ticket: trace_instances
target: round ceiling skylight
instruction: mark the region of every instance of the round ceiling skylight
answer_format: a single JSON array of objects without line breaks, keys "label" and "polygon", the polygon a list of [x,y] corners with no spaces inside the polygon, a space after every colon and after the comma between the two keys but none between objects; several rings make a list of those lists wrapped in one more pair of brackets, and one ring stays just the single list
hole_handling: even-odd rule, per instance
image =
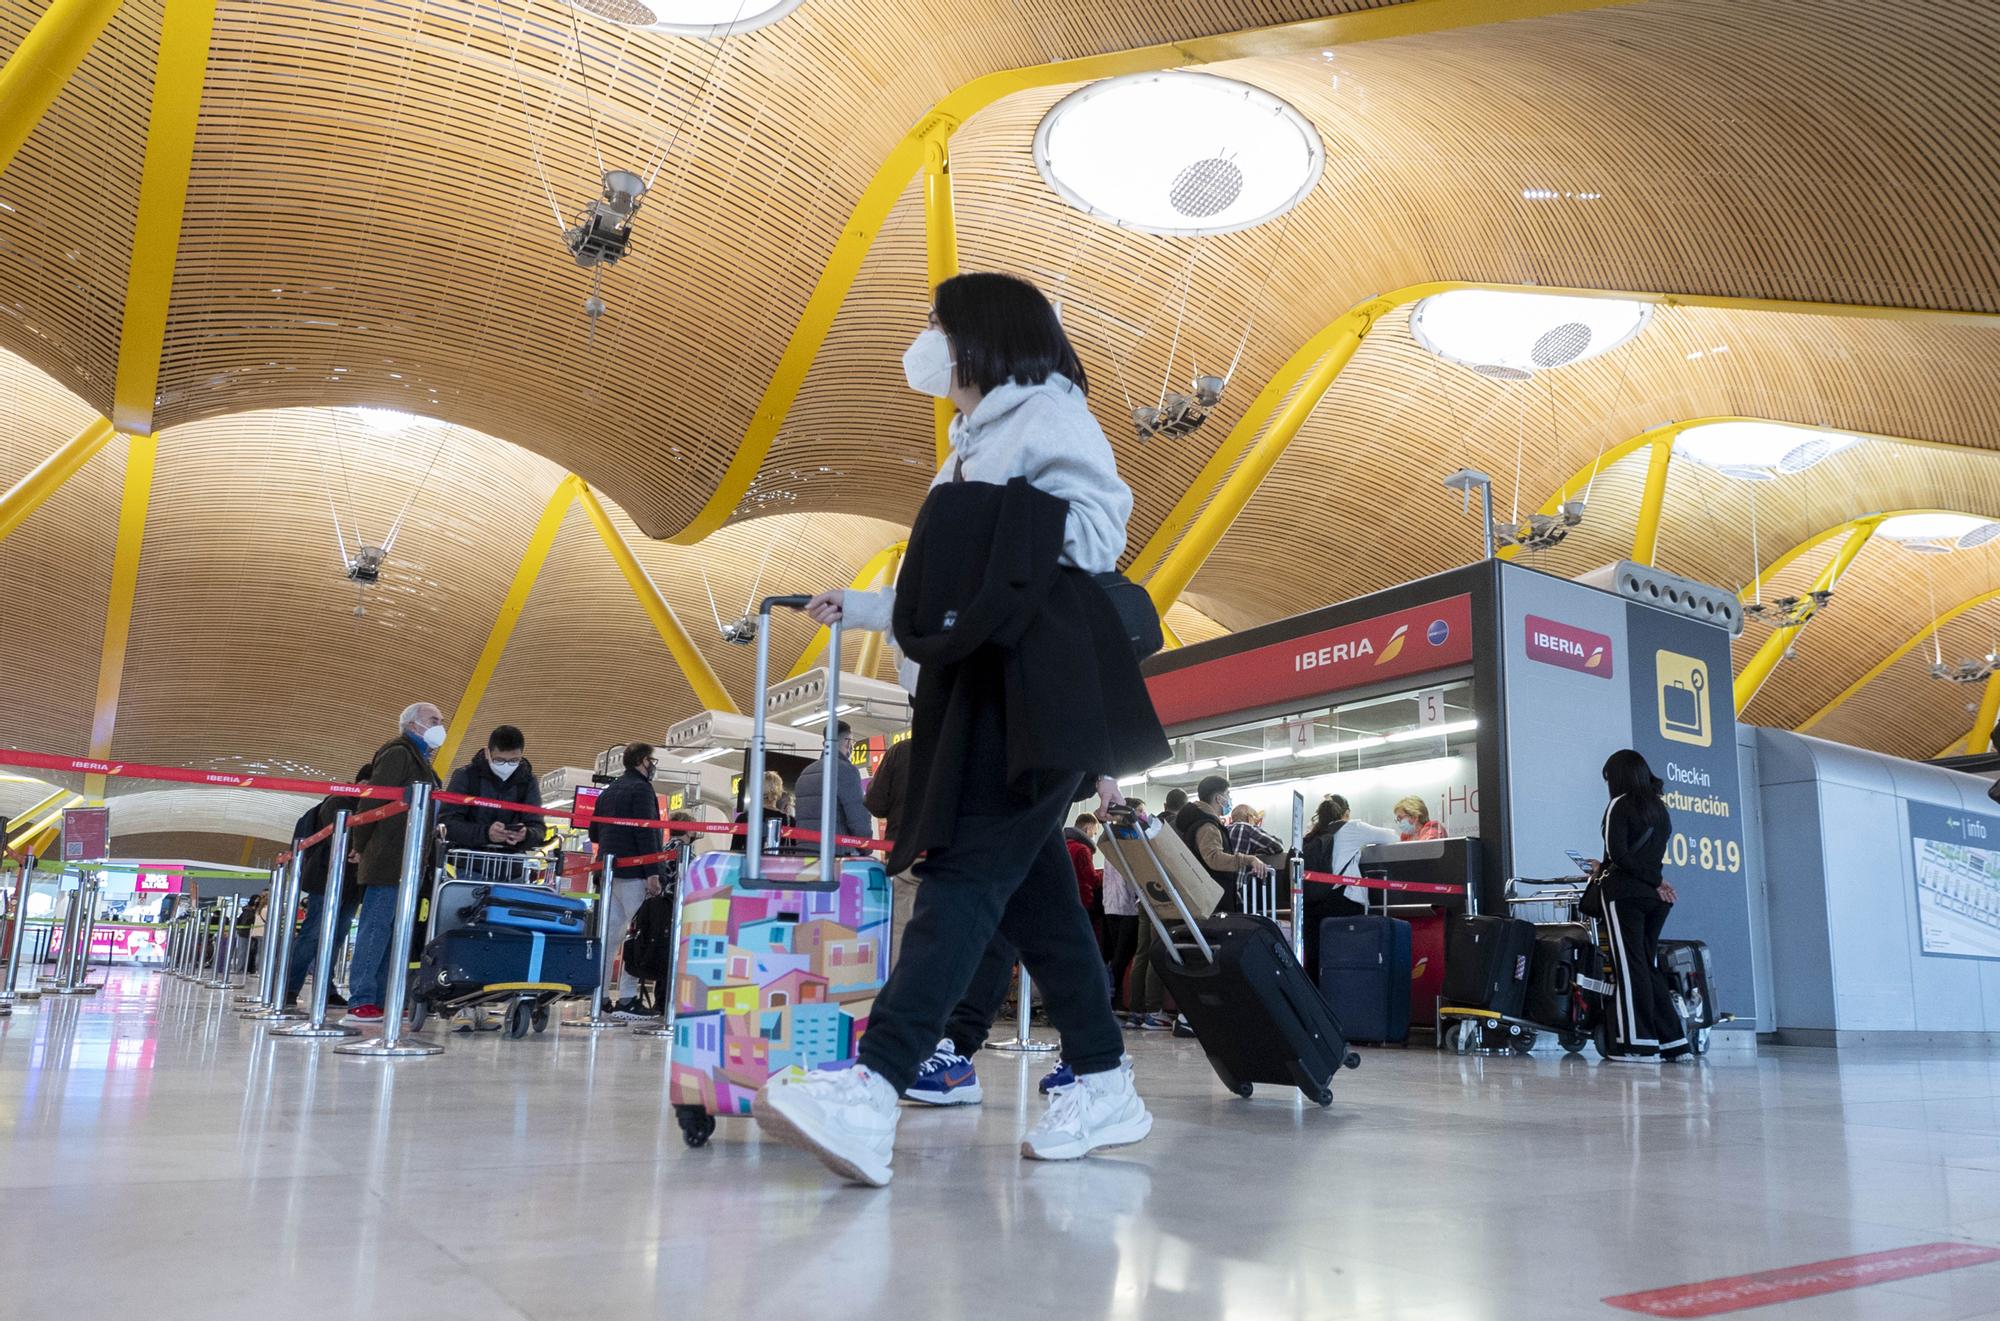
[{"label": "round ceiling skylight", "polygon": [[1887,519],[1876,528],[1877,535],[1899,542],[1907,549],[1928,553],[1942,553],[1979,546],[2000,535],[2000,524],[1974,515],[1955,513],[1924,513],[1900,515]]},{"label": "round ceiling skylight", "polygon": [[801,4],[803,0],[569,0],[575,8],[619,24],[696,37],[719,37],[759,27],[784,17]]},{"label": "round ceiling skylight", "polygon": [[1057,103],[1042,120],[1032,144],[1036,163],[1050,187],[1077,209],[1120,226],[1165,235],[1211,234],[1246,229],[1282,214],[1312,190],[1324,167],[1324,151],[1316,129],[1290,106],[1258,88],[1206,74],[1172,71],[1115,78],[1089,85]]},{"label": "round ceiling skylight", "polygon": [[1859,441],[1856,437],[1809,428],[1762,421],[1730,421],[1705,424],[1683,431],[1674,442],[1674,454],[1739,480],[1770,480],[1777,476],[1801,472]]},{"label": "round ceiling skylight", "polygon": [[1450,291],[1423,299],[1411,313],[1411,333],[1430,352],[1495,379],[1512,380],[1596,357],[1626,342],[1642,329],[1650,316],[1651,306],[1638,301],[1471,289]]}]

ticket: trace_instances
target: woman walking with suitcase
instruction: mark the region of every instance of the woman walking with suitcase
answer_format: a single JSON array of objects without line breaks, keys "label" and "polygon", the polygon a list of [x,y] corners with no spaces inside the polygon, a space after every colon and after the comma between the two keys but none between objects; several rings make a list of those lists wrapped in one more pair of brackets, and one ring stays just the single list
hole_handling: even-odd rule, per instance
[{"label": "woman walking with suitcase", "polygon": [[1663,785],[1638,751],[1626,749],[1613,753],[1602,770],[1611,797],[1601,825],[1605,850],[1597,886],[1609,938],[1614,974],[1609,1062],[1640,1065],[1687,1056],[1688,1044],[1682,1024],[1656,968],[1657,943],[1677,894],[1663,876],[1662,865],[1673,827],[1661,795]]},{"label": "woman walking with suitcase", "polygon": [[956,406],[949,454],[914,522],[897,586],[885,592],[826,591],[808,609],[819,622],[893,632],[915,678],[907,822],[887,867],[893,873],[913,865],[918,878],[912,916],[892,976],[874,1003],[854,1068],[772,1080],[756,1100],[761,1127],[812,1152],[839,1174],[880,1187],[889,1181],[900,1097],[931,1053],[996,931],[1015,946],[1038,987],[1078,1081],[1059,1090],[1021,1145],[1028,1159],[1071,1159],[1144,1138],[1152,1120],[1134,1087],[1097,948],[1061,830],[1073,804],[1095,783],[1102,803],[1119,802],[1114,776],[1157,764],[1171,754],[1141,680],[1130,637],[1098,577],[1116,569],[1133,501],[1087,403],[1084,372],[1050,304],[1033,285],[1006,275],[972,273],[938,285],[930,325],[903,356],[909,385]]}]

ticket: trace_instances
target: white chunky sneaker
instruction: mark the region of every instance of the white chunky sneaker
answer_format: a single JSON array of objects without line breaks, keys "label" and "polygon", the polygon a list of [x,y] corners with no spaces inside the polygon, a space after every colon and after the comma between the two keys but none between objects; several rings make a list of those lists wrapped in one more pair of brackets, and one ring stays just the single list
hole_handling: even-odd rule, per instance
[{"label": "white chunky sneaker", "polygon": [[1078,1159],[1100,1149],[1134,1144],[1149,1134],[1153,1119],[1135,1089],[1130,1063],[1125,1063],[1116,1069],[1079,1076],[1075,1083],[1052,1090],[1048,1109],[1022,1141],[1021,1152],[1025,1158],[1050,1161]]},{"label": "white chunky sneaker", "polygon": [[773,1079],[759,1091],[753,1110],[761,1131],[813,1154],[835,1172],[851,1180],[879,1187],[889,1183],[898,1115],[897,1095],[890,1085],[862,1065],[843,1070],[811,1072],[801,1078]]}]

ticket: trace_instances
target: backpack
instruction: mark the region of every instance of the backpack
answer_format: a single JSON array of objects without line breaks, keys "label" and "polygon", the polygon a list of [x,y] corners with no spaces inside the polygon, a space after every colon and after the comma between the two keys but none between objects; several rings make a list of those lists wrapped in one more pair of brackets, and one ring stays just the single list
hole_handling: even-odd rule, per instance
[{"label": "backpack", "polygon": [[673,955],[671,936],[674,898],[671,892],[646,898],[634,914],[621,952],[624,970],[634,978],[646,981],[661,981],[669,977]]}]

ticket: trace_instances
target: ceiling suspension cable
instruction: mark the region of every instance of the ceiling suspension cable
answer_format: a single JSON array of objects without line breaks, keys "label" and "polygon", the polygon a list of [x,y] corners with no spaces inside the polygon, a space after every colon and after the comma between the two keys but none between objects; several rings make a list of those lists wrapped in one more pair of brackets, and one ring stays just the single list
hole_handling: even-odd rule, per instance
[{"label": "ceiling suspension cable", "polygon": [[[736,23],[740,21],[747,0],[739,0],[728,24],[716,42],[700,94],[704,101],[697,124],[696,142],[708,126],[719,99],[721,82],[717,75],[729,50]],[[673,132],[657,163],[646,179],[646,187],[650,190],[659,172],[672,157],[674,148],[679,142],[681,126],[678,120]],[[676,199],[687,177],[689,157],[684,156],[668,201]]]},{"label": "ceiling suspension cable", "polygon": [[381,548],[385,555],[391,548],[410,509],[428,481],[448,439],[449,433],[445,428],[439,428],[439,439],[429,462],[422,475],[414,485],[385,536]]},{"label": "ceiling suspension cable", "polygon": [[582,95],[591,144],[600,174],[609,173],[599,142],[596,115],[588,87],[588,72],[585,62],[585,52],[576,5],[565,1],[573,37],[573,47],[565,56],[562,72],[566,75],[571,56],[575,59],[577,67],[577,82]]}]

